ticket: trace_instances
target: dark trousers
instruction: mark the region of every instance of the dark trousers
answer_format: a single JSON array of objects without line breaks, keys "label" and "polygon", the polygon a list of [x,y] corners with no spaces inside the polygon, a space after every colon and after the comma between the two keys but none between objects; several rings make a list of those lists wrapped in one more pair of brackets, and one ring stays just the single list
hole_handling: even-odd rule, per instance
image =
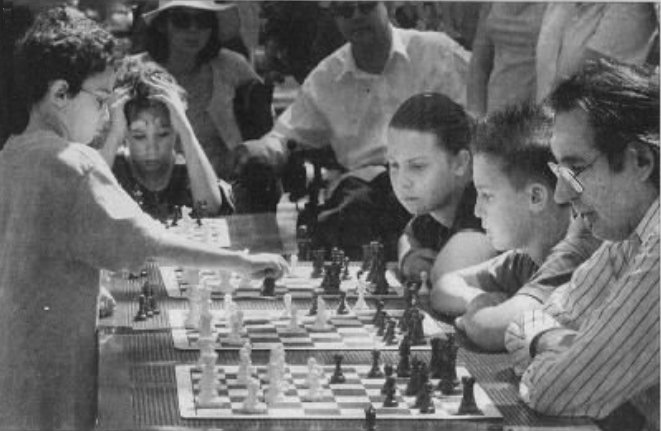
[{"label": "dark trousers", "polygon": [[319,207],[318,220],[312,232],[312,248],[322,248],[340,247],[351,260],[362,260],[362,245],[377,240],[383,243],[386,260],[393,261],[397,259],[397,241],[411,216],[397,200],[392,189],[388,173],[386,172],[379,175],[369,182],[353,177],[344,178],[326,202]]}]

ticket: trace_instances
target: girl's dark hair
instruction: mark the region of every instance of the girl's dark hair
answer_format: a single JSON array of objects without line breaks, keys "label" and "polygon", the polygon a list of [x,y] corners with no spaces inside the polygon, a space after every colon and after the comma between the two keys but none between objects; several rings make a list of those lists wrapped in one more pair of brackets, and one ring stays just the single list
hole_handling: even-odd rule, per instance
[{"label": "girl's dark hair", "polygon": [[[166,31],[169,14],[177,8],[175,8],[164,11],[154,18],[152,22],[146,27],[145,42],[145,48],[152,59],[163,65],[167,60],[169,55],[169,46]],[[219,38],[219,29],[218,20],[214,19],[212,24],[210,37],[206,44],[198,54],[196,60],[196,66],[200,66],[208,62],[217,57],[222,45]],[[216,17],[215,13],[211,11],[204,11],[200,13],[212,14]]]},{"label": "girl's dark hair", "polygon": [[438,145],[455,155],[461,150],[468,149],[471,135],[471,120],[462,107],[443,94],[437,93],[421,93],[413,96],[406,100],[396,111],[390,122],[390,128],[431,133],[436,136]]}]

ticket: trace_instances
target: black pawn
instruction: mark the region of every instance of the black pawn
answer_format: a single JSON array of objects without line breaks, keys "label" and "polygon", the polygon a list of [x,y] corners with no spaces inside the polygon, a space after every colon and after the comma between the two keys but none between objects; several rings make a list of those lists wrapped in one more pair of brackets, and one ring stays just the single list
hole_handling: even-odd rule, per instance
[{"label": "black pawn", "polygon": [[414,408],[421,408],[425,401],[425,387],[429,381],[429,374],[427,364],[421,361],[419,368],[419,377],[415,403]]},{"label": "black pawn", "polygon": [[431,347],[430,374],[431,378],[435,379],[439,379],[442,377],[441,375],[443,356],[443,348],[445,343],[440,337],[435,337],[430,340]]},{"label": "black pawn", "polygon": [[411,373],[410,356],[410,344],[409,335],[405,333],[400,342],[399,349],[399,362],[397,368],[397,377],[409,377]]},{"label": "black pawn", "polygon": [[158,315],[160,314],[160,310],[157,303],[155,296],[151,295],[149,299],[149,307],[153,314],[154,315]]},{"label": "black pawn", "polygon": [[339,305],[336,311],[337,315],[345,315],[349,313],[349,312],[346,301],[346,293],[347,292],[343,291],[340,294],[340,300]]},{"label": "black pawn", "polygon": [[350,261],[349,257],[345,257],[344,260],[343,271],[342,276],[342,280],[349,280],[351,277],[349,271],[349,265]]},{"label": "black pawn", "polygon": [[345,383],[346,379],[342,372],[341,365],[343,358],[343,356],[339,354],[334,355],[335,365],[335,369],[333,374],[330,379],[330,383],[334,384],[338,384]]},{"label": "black pawn", "polygon": [[261,292],[261,296],[268,297],[274,297],[275,295],[275,278],[271,277],[265,277],[263,281],[263,284]]},{"label": "black pawn", "polygon": [[428,380],[421,389],[420,394],[418,398],[420,399],[419,405],[420,413],[426,414],[430,414],[435,413],[435,408],[432,396],[433,390],[432,383]]},{"label": "black pawn", "polygon": [[386,345],[391,345],[395,344],[395,336],[396,324],[397,324],[395,320],[391,318],[391,319],[388,320],[383,340]]},{"label": "black pawn", "polygon": [[381,390],[381,393],[386,396],[383,402],[383,407],[397,407],[398,405],[397,397],[396,379],[393,375],[393,371],[392,367],[389,363],[385,368],[386,379],[384,385]]},{"label": "black pawn", "polygon": [[379,378],[384,376],[384,375],[380,368],[380,351],[376,349],[372,351],[372,365],[370,370],[367,375],[368,378]]},{"label": "black pawn", "polygon": [[376,411],[372,405],[368,406],[370,407],[365,408],[365,425],[364,430],[367,431],[376,431]]},{"label": "black pawn", "polygon": [[379,319],[378,324],[377,322],[378,327],[376,335],[380,337],[383,337],[385,333],[385,329],[388,322],[390,318],[389,317],[385,311],[382,311],[381,314],[382,317]]},{"label": "black pawn", "polygon": [[143,321],[147,319],[147,314],[146,309],[147,305],[146,302],[146,298],[142,293],[139,297],[139,308],[137,313],[134,319],[136,321]]},{"label": "black pawn", "polygon": [[475,379],[472,377],[466,376],[462,377],[463,393],[461,403],[459,407],[458,414],[463,415],[467,415],[482,414],[481,410],[477,407],[474,396],[474,389]]},{"label": "black pawn", "polygon": [[308,313],[309,316],[315,316],[317,315],[318,305],[318,298],[317,294],[313,294],[312,298],[311,299],[311,305],[309,310]]},{"label": "black pawn", "polygon": [[423,325],[424,315],[414,308],[414,312],[412,315],[412,324],[410,328],[411,338],[411,343],[413,346],[424,345],[426,344],[426,340]]},{"label": "black pawn", "polygon": [[321,278],[323,273],[325,254],[325,250],[320,249],[312,251],[312,260],[313,270],[311,274],[311,278]]},{"label": "black pawn", "polygon": [[383,318],[384,309],[385,305],[383,300],[378,300],[376,303],[376,310],[372,322],[374,326],[379,326],[379,321],[381,320],[378,320]]},{"label": "black pawn", "polygon": [[407,386],[404,393],[408,396],[412,396],[417,395],[419,389],[420,375],[419,370],[420,372],[420,361],[414,356],[411,362],[411,366],[410,377]]}]

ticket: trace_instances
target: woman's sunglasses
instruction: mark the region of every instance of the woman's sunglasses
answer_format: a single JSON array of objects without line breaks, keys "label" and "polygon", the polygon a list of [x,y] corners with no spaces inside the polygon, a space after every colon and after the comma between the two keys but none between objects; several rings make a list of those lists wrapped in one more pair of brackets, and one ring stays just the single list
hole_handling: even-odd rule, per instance
[{"label": "woman's sunglasses", "polygon": [[212,28],[216,17],[212,12],[190,13],[182,11],[171,11],[168,16],[171,23],[175,28],[182,29],[189,29],[194,22],[196,28],[205,30]]},{"label": "woman's sunglasses", "polygon": [[339,2],[335,3],[331,3],[331,9],[334,15],[340,17],[347,19],[351,18],[355,15],[356,8],[361,14],[366,15],[372,12],[377,5],[378,2]]}]

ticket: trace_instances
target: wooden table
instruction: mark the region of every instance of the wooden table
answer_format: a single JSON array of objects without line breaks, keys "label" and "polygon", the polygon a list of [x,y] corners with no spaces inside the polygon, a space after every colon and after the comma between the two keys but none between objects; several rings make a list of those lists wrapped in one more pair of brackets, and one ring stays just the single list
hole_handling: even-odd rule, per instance
[{"label": "wooden table", "polygon": [[[130,286],[125,282],[115,282],[109,286],[117,302],[117,308],[113,317],[100,321],[99,430],[153,430],[165,431],[194,429],[259,430],[362,430],[363,421],[281,420],[192,420],[180,418],[179,413],[174,369],[176,365],[196,362],[198,354],[194,351],[175,351],[165,312],[145,322],[132,322],[137,309],[138,286]],[[465,365],[492,399],[503,416],[503,422],[475,421],[394,421],[378,422],[378,431],[407,429],[412,430],[536,430],[598,430],[590,421],[579,419],[559,419],[536,414],[518,401],[516,380],[509,366],[506,355],[480,353],[459,337],[460,347],[457,364]],[[252,251],[279,251],[292,252],[293,226],[283,226],[283,220],[292,220],[272,215],[232,216],[227,219],[231,246],[238,249],[248,248]],[[288,352],[287,359],[290,364],[304,364],[309,356],[314,356],[323,363],[332,363],[332,352]],[[180,299],[168,298],[161,285],[155,293],[162,310],[185,307]],[[344,364],[370,364],[370,351],[345,352]],[[255,300],[238,300],[243,308],[275,308],[273,303]],[[218,362],[236,364],[238,360],[238,352],[220,351]],[[268,362],[267,352],[253,351],[253,362],[260,365]],[[396,363],[397,352],[382,352],[382,359]],[[298,307],[307,307],[306,300],[302,299]]]}]

